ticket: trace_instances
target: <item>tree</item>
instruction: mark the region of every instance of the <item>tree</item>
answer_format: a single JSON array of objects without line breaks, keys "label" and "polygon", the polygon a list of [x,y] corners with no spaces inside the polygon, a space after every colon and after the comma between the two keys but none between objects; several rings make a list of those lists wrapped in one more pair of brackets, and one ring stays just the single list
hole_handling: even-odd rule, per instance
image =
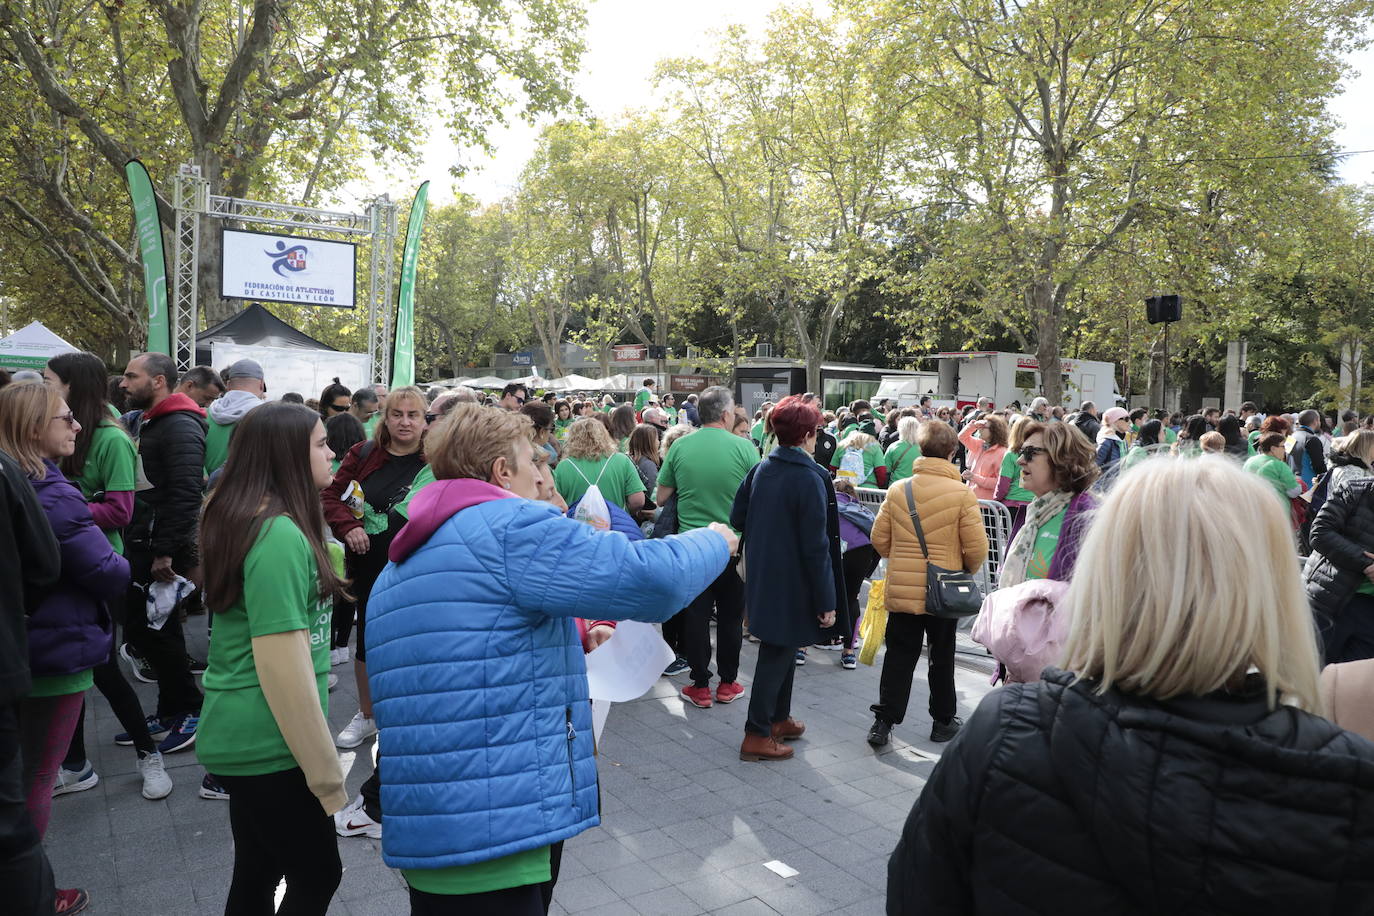
[{"label": "tree", "polygon": [[1352,40],[1368,2],[1225,0],[1197,3],[1180,0],[957,0],[934,8],[893,0],[875,15],[906,44],[929,94],[914,129],[932,158],[908,163],[909,181],[934,201],[958,202],[970,213],[950,247],[940,252],[934,272],[969,277],[976,285],[985,320],[1004,327],[1039,358],[1045,395],[1057,403],[1061,397],[1060,356],[1074,293],[1135,228],[1144,223],[1208,222],[1208,206],[1233,196],[1240,201],[1308,167],[1307,160],[1274,158],[1294,150],[1324,153],[1329,130],[1318,113],[1337,89],[1340,50]]},{"label": "tree", "polygon": [[[362,154],[413,156],[433,119],[441,118],[456,141],[481,142],[486,128],[514,100],[506,85],[518,85],[527,115],[556,110],[570,102],[569,77],[579,58],[584,14],[578,0],[445,0],[427,5],[411,0],[254,0],[245,19],[240,5],[206,0],[152,0],[147,4],[54,4],[36,7],[0,1],[0,55],[15,65],[2,70],[4,90],[36,98],[121,180],[126,160],[142,156],[156,175],[167,176],[181,161],[192,160],[209,181],[211,194],[275,196],[285,186],[302,186],[305,199],[338,189]],[[202,226],[200,300],[211,322],[228,316],[219,296],[219,233]],[[159,200],[163,226],[171,226],[170,204]]]}]

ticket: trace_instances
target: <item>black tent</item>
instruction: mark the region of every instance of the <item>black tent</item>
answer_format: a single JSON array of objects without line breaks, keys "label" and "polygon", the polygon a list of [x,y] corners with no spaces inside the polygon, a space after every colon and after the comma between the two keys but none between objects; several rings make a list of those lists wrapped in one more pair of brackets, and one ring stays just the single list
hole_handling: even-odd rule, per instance
[{"label": "black tent", "polygon": [[332,351],[337,350],[317,340],[280,320],[259,304],[251,303],[237,314],[197,335],[196,344],[196,365],[210,365],[212,344],[216,342],[226,343]]}]

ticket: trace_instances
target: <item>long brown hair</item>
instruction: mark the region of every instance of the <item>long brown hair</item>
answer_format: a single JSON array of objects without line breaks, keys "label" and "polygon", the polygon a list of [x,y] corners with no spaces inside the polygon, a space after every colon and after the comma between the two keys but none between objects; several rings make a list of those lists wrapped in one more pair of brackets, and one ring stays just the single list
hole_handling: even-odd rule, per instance
[{"label": "long brown hair", "polygon": [[223,612],[240,599],[243,589],[243,565],[264,524],[275,516],[284,515],[293,521],[307,540],[316,561],[320,597],[344,594],[343,584],[335,572],[324,539],[324,521],[320,493],[312,477],[311,442],[315,427],[320,421],[317,411],[293,403],[268,402],[250,411],[236,426],[221,478],[209,497],[203,513],[200,538],[207,606],[214,612]]},{"label": "long brown hair", "polygon": [[97,430],[103,425],[115,426],[123,433],[123,427],[113,420],[108,408],[106,368],[102,360],[90,352],[68,352],[51,358],[46,366],[68,387],[66,401],[72,414],[82,427],[77,435],[75,452],[59,462],[60,468],[68,478],[75,480],[82,472]]},{"label": "long brown hair", "polygon": [[661,464],[659,452],[659,431],[650,424],[641,424],[635,427],[629,438],[628,449],[631,460],[636,462],[641,458],[649,458],[656,466]]},{"label": "long brown hair", "polygon": [[62,401],[61,395],[40,381],[23,381],[0,388],[0,447],[18,462],[29,478],[42,480],[47,473],[40,447],[40,439]]}]

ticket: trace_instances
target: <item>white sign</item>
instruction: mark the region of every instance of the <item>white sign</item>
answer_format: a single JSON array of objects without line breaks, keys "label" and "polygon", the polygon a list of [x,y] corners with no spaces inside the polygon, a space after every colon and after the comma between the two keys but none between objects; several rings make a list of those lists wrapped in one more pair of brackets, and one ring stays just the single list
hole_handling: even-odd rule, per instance
[{"label": "white sign", "polygon": [[368,355],[334,351],[236,344],[211,341],[211,365],[221,369],[240,359],[251,358],[263,366],[268,400],[275,400],[288,391],[299,393],[306,399],[318,397],[335,377],[352,391],[370,384]]},{"label": "white sign", "polygon": [[352,243],[225,229],[223,233],[221,295],[230,298],[349,308],[355,307],[356,246]]},{"label": "white sign", "polygon": [[632,621],[618,622],[614,635],[585,657],[590,697],[594,700],[625,702],[639,698],[657,682],[666,666],[673,661],[674,656],[656,629],[648,624]]}]

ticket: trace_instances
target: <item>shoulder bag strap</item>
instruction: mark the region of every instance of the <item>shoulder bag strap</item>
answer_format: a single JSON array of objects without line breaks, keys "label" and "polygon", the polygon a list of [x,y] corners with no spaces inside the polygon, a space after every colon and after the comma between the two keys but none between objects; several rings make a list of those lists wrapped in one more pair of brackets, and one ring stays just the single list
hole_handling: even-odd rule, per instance
[{"label": "shoulder bag strap", "polygon": [[921,546],[924,558],[929,561],[928,551],[922,525],[915,505],[913,493],[914,477],[908,479],[905,493],[909,511],[912,520]]}]

